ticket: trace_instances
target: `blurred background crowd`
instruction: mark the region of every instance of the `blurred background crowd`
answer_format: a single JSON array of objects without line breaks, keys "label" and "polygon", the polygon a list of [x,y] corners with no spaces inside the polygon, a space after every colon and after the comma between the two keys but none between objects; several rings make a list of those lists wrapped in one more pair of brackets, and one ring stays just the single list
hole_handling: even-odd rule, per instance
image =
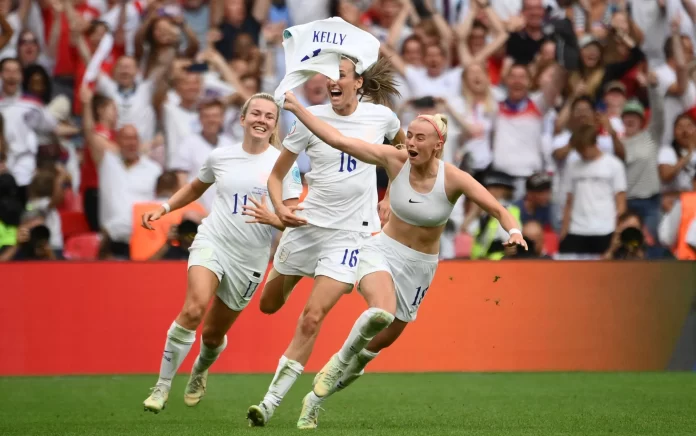
[{"label": "blurred background crowd", "polygon": [[[500,224],[464,199],[456,207],[442,239],[441,258],[503,259],[525,257],[553,259],[696,259],[696,63],[694,55],[696,0],[43,0],[0,0],[0,261],[55,259],[185,259],[198,225],[209,211],[215,193],[208,193],[198,202],[166,216],[154,233],[139,227],[140,214],[167,199],[184,183],[195,177],[207,154],[216,146],[233,146],[243,138],[239,118],[242,103],[255,92],[273,92],[286,72],[282,41],[284,28],[336,15],[377,36],[382,54],[390,59],[399,81],[401,97],[390,103],[405,127],[419,113],[446,113],[450,121],[444,159],[470,173],[518,217],[531,249],[526,253],[505,252]],[[327,79],[316,75],[295,92],[307,106],[327,103]],[[280,130],[283,137],[293,122],[292,113],[281,113]],[[306,155],[297,160],[303,175],[312,170]],[[382,196],[388,180],[381,170],[377,186]],[[96,70],[88,72],[92,58],[99,56]],[[80,86],[90,73],[91,91]]]}]

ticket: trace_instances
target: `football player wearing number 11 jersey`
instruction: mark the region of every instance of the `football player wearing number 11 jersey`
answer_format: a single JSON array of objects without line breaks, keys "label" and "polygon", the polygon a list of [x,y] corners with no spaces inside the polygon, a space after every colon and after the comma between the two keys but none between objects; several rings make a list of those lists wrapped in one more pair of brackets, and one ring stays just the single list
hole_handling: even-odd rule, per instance
[{"label": "football player wearing number 11 jersey", "polygon": [[[150,395],[144,402],[144,410],[158,413],[165,408],[174,375],[194,344],[197,329],[205,316],[200,353],[195,362],[184,395],[184,401],[189,406],[196,406],[206,392],[208,369],[216,360],[227,344],[226,334],[241,312],[248,304],[261,282],[268,266],[273,227],[283,230],[284,226],[265,204],[267,180],[279,154],[279,142],[274,140],[280,110],[270,94],[255,94],[242,106],[241,123],[244,128],[243,143],[214,149],[208,156],[197,177],[182,188],[158,209],[143,214],[142,225],[148,229],[153,229],[151,223],[170,211],[178,209],[198,199],[215,183],[216,191],[211,214],[202,221],[189,252],[187,292],[183,308],[168,330],[158,380]],[[296,207],[302,191],[299,169],[294,165],[283,179],[280,197],[283,207]],[[206,315],[206,310],[212,298],[212,304]],[[262,219],[271,216],[276,220]]]},{"label": "football player wearing number 11 jersey", "polygon": [[[296,328],[295,335],[282,357],[268,391],[259,405],[250,406],[247,416],[251,426],[262,426],[267,423],[296,379],[303,371],[324,318],[344,294],[351,292],[356,281],[360,250],[371,235],[381,229],[378,208],[376,167],[331,147],[313,134],[298,121],[283,142],[283,148],[268,182],[269,195],[279,218],[288,227],[281,239],[261,299],[261,311],[274,314],[283,304],[301,277],[314,277],[314,286]],[[359,138],[377,147],[391,147],[383,144],[386,137],[393,144],[404,142],[399,120],[392,110],[383,105],[392,96],[398,95],[388,59],[381,59],[359,75],[352,60],[344,57],[340,64],[338,81],[326,79],[331,104],[309,107],[312,113],[347,136]],[[307,196],[296,215],[282,204],[281,182],[302,150],[310,159],[311,171],[305,175],[309,188]],[[378,295],[362,293],[369,307],[357,322],[368,335],[375,335],[391,323],[395,308],[387,306]],[[312,428],[312,422],[298,422],[299,428]],[[371,102],[360,101],[367,96]]]}]

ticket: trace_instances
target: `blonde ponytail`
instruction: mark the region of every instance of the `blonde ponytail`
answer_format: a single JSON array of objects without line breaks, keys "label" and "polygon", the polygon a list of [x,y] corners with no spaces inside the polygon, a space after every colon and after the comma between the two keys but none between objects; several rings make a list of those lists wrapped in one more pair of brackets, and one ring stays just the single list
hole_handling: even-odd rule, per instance
[{"label": "blonde ponytail", "polygon": [[269,139],[269,144],[280,150],[281,144],[279,129],[280,118],[280,106],[277,104],[273,95],[266,93],[256,93],[249,98],[244,104],[241,109],[241,117],[246,117],[250,103],[256,99],[261,99],[273,102],[277,109],[276,116],[276,121],[275,126]]}]

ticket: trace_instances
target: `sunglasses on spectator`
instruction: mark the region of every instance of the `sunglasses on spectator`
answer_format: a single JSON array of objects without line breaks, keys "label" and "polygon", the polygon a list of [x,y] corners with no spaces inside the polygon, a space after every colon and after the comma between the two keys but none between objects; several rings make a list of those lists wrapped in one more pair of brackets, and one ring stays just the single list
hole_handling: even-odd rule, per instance
[{"label": "sunglasses on spectator", "polygon": [[34,38],[25,38],[27,39],[22,39],[18,42],[21,44],[36,44],[37,42],[38,41]]}]

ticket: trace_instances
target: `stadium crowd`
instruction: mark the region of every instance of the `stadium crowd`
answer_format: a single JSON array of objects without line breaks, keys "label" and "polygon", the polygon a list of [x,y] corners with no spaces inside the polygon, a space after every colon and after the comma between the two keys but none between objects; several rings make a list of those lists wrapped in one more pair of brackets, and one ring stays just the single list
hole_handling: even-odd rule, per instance
[{"label": "stadium crowd", "polygon": [[[455,208],[442,239],[441,258],[668,259],[696,259],[696,126],[695,0],[0,0],[0,261],[43,259],[183,259],[216,194],[209,192],[197,203],[164,217],[154,233],[140,228],[140,215],[164,201],[194,176],[211,149],[241,142],[240,107],[254,92],[273,92],[285,73],[283,29],[334,15],[375,35],[399,79],[401,98],[391,105],[405,127],[418,114],[446,113],[450,119],[443,159],[472,174],[519,219],[530,250],[526,253],[505,252],[505,233],[498,223],[464,200]],[[327,103],[326,78],[316,75],[295,92],[304,105]],[[291,112],[281,113],[280,136],[286,135],[294,122]],[[306,155],[297,160],[303,175],[311,170]],[[388,178],[381,172],[378,189],[383,196]]]}]

